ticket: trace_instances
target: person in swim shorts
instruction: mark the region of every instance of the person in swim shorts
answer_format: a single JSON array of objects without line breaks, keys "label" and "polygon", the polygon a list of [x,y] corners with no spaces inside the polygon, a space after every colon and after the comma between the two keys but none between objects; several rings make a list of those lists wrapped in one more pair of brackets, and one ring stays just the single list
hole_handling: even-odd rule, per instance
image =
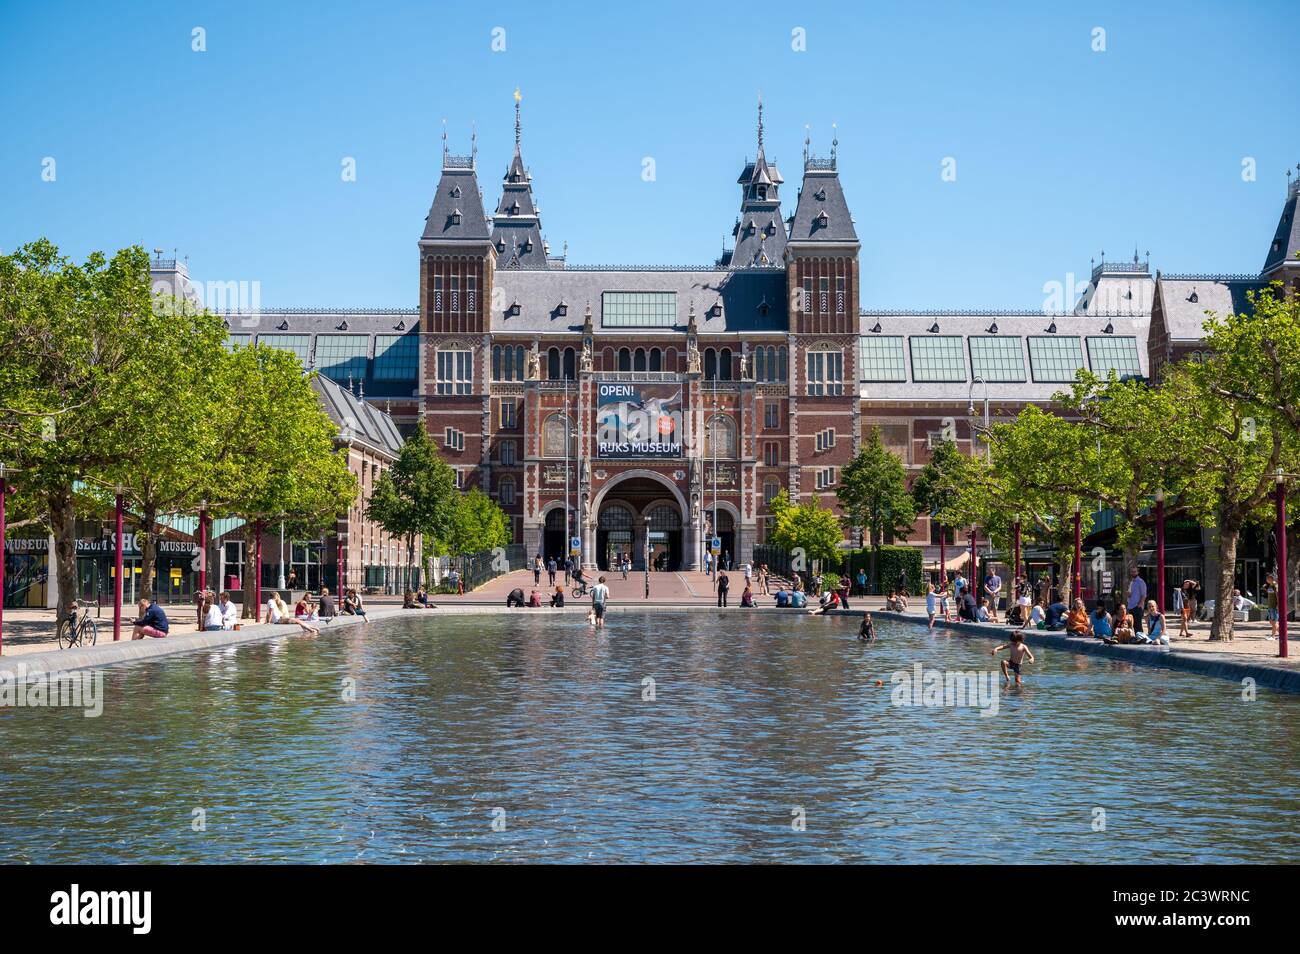
[{"label": "person in swim shorts", "polygon": [[993,649],[991,654],[995,656],[1003,649],[1010,648],[1009,659],[1001,660],[1001,670],[1007,685],[1011,682],[1010,674],[1015,673],[1015,685],[1022,686],[1021,671],[1022,662],[1027,659],[1031,663],[1036,661],[1032,653],[1024,642],[1024,636],[1018,631],[1013,631],[1011,635],[1011,642],[1007,644],[1000,644]]}]

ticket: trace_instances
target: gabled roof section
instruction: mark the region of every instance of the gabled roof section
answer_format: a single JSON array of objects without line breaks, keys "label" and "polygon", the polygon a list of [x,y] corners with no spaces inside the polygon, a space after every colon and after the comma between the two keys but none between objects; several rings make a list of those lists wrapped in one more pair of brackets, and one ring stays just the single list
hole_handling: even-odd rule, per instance
[{"label": "gabled roof section", "polygon": [[448,152],[444,130],[443,165],[441,178],[425,224],[422,241],[487,242],[489,234],[475,169],[476,147],[472,147],[471,156],[453,156]]},{"label": "gabled roof section", "polygon": [[1169,338],[1179,341],[1198,341],[1204,338],[1204,325],[1208,311],[1222,317],[1249,312],[1253,309],[1247,294],[1262,287],[1258,279],[1242,275],[1190,275],[1157,275],[1157,295],[1164,328]]},{"label": "gabled roof section", "polygon": [[493,217],[491,240],[497,251],[498,269],[544,269],[548,267],[547,249],[541,234],[539,213],[531,190],[531,177],[521,157],[521,141],[520,92],[515,90],[515,152],[503,180],[503,192]]},{"label": "gabled roof section", "polygon": [[383,454],[395,458],[400,451],[404,441],[396,425],[390,416],[359,398],[350,391],[322,375],[318,374],[312,377],[312,384],[317,392],[324,410],[339,429],[339,440],[343,442],[362,441]]},{"label": "gabled roof section", "polygon": [[[1261,274],[1266,277],[1280,268],[1288,265],[1300,269],[1300,262],[1296,257],[1300,250],[1300,175],[1295,180],[1289,181],[1287,200],[1285,204]],[[1300,172],[1300,164],[1296,168]]]}]

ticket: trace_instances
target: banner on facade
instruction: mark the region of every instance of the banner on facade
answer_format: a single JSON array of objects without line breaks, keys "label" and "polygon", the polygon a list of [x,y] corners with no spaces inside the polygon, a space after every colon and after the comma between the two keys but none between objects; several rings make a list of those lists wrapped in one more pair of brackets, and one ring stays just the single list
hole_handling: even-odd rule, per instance
[{"label": "banner on facade", "polygon": [[603,459],[680,459],[683,455],[683,427],[680,386],[633,383],[598,382],[597,387],[597,457]]}]

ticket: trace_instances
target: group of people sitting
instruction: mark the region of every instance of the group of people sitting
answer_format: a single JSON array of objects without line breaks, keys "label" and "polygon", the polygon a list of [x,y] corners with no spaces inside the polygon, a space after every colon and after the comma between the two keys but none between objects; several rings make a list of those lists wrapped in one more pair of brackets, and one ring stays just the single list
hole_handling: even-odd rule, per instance
[{"label": "group of people sitting", "polygon": [[1093,610],[1089,613],[1082,598],[1077,598],[1070,609],[1062,614],[1065,604],[1058,602],[1050,604],[1045,615],[1043,629],[1064,629],[1070,636],[1098,638],[1110,644],[1150,644],[1169,645],[1170,640],[1164,616],[1159,610],[1155,600],[1148,600],[1145,606],[1145,633],[1123,601],[1118,601],[1113,615],[1107,611],[1105,601],[1098,599]]},{"label": "group of people sitting", "polygon": [[404,591],[403,600],[403,609],[412,609],[437,608],[435,604],[431,601],[429,594],[424,586],[420,586],[417,590],[413,591],[409,588]]},{"label": "group of people sitting", "polygon": [[[506,602],[507,607],[524,607],[539,608],[543,606],[543,598],[541,593],[537,588],[532,589],[531,594],[526,598],[522,588],[515,588],[508,594]],[[566,605],[563,585],[557,585],[549,597],[549,607],[562,608]]]},{"label": "group of people sitting", "polygon": [[313,635],[318,634],[317,622],[331,623],[338,615],[360,615],[368,624],[368,617],[361,597],[354,589],[346,589],[341,608],[337,605],[328,587],[323,587],[318,601],[313,601],[309,592],[304,591],[301,598],[294,604],[292,611],[279,592],[273,591],[266,605],[265,623],[281,625],[296,625],[303,631]]}]

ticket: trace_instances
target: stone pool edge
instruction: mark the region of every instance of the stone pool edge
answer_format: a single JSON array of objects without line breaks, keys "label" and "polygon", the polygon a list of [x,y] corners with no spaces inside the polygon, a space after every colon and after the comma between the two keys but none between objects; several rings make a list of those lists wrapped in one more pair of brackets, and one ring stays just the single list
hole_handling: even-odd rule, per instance
[{"label": "stone pool edge", "polygon": [[[1181,653],[1176,650],[1165,650],[1143,645],[1111,645],[1098,640],[1066,636],[1062,633],[1037,630],[1026,630],[1026,642],[1033,646],[1043,646],[1143,665],[1176,670],[1236,681],[1249,677],[1259,686],[1279,691],[1300,694],[1300,670],[1273,665],[1218,658],[1206,653]],[[1012,630],[1000,624],[951,622],[939,624],[935,627],[1002,642],[1008,641]],[[929,619],[911,614],[876,610],[871,610],[873,618],[882,618],[927,627]],[[860,610],[835,610],[830,614],[855,617],[862,615]]]}]

